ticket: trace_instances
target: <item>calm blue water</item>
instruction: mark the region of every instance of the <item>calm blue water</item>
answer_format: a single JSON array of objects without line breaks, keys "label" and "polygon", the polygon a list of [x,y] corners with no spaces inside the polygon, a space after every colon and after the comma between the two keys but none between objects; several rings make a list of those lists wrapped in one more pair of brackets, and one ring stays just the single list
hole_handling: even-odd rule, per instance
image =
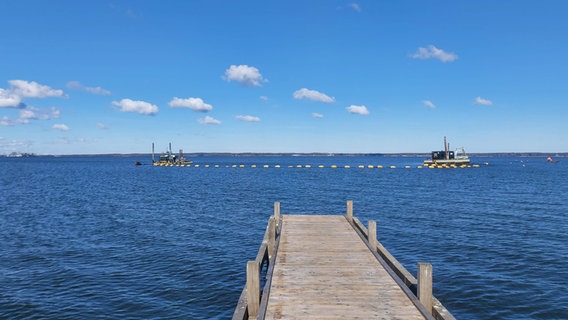
[{"label": "calm blue water", "polygon": [[[275,201],[280,201],[283,213],[311,213],[344,214],[346,200],[354,200],[355,215],[362,221],[377,220],[378,239],[414,274],[418,260],[433,263],[435,294],[458,319],[568,319],[568,294],[566,290],[568,251],[568,158],[550,165],[540,158],[474,158],[477,163],[489,162],[488,166],[466,169],[403,169],[404,165],[418,166],[423,159],[398,157],[196,157],[193,162],[203,164],[220,164],[221,168],[197,168],[134,166],[135,161],[150,162],[146,159],[127,157],[72,157],[0,159],[0,319],[193,319],[230,318],[245,281],[246,261],[255,257]],[[398,165],[398,169],[299,169],[286,166],[297,165]],[[282,168],[260,168],[265,164],[281,164]],[[247,168],[230,168],[234,164],[246,164]]]}]

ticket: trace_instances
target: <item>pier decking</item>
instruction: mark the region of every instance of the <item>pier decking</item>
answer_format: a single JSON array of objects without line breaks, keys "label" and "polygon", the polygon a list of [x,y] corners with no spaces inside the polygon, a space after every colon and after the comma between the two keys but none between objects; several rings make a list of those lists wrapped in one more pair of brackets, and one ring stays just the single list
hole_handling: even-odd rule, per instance
[{"label": "pier decking", "polygon": [[[368,231],[352,214],[352,202],[348,201],[346,216],[312,215],[280,215],[279,203],[275,203],[275,215],[270,218],[264,240],[256,260],[247,263],[247,283],[232,319],[322,319],[453,319],[450,313],[432,296],[431,277],[431,265],[423,263],[419,264],[420,277],[418,281],[403,268],[376,240],[376,224],[371,220]],[[260,269],[266,265],[266,275],[261,294]]]}]

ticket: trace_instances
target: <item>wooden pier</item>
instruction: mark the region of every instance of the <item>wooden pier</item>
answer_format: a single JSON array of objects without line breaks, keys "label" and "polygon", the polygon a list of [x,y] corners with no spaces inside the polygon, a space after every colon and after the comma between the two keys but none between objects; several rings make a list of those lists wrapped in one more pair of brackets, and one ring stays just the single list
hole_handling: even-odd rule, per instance
[{"label": "wooden pier", "polygon": [[247,262],[247,280],[232,319],[434,319],[450,320],[454,318],[432,294],[432,266],[427,263],[418,263],[418,281],[376,240],[376,223],[370,220],[367,229],[353,214],[353,203],[348,200],[346,216],[314,215],[280,215],[280,203],[275,202],[274,215],[270,217],[263,242],[255,260]]}]

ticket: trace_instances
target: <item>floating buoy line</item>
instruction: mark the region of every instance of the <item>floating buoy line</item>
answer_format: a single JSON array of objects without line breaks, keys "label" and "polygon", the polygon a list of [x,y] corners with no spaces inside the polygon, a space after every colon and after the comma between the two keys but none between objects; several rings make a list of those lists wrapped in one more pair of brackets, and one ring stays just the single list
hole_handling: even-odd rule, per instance
[{"label": "floating buoy line", "polygon": [[[199,164],[195,163],[189,164],[183,164],[161,163],[157,162],[153,164],[153,166],[168,167],[206,168],[261,168],[284,168],[307,169],[313,168],[320,169],[330,168],[333,169],[384,169],[382,168],[395,169],[399,168],[410,169],[414,168],[421,169],[441,169],[464,168],[479,168],[480,164],[457,165],[451,164],[452,165],[444,164],[419,165],[417,166],[405,165],[398,167],[395,165],[386,166],[380,165],[359,165],[355,166],[347,165],[327,165],[329,166],[321,165],[313,166],[309,164],[288,165],[282,166],[278,164],[272,165],[266,164],[262,165],[252,164],[222,164],[224,165],[216,164]],[[489,165],[489,162],[484,162],[483,165]]]}]

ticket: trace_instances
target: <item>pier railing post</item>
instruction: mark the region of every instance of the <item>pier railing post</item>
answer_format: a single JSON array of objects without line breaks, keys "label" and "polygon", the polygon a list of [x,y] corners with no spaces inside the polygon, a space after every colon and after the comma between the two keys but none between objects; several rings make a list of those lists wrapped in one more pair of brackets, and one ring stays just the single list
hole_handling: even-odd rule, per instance
[{"label": "pier railing post", "polygon": [[279,222],[280,218],[280,202],[274,202],[274,216],[276,224],[276,229],[278,229]]},{"label": "pier railing post", "polygon": [[268,255],[269,259],[272,258],[275,245],[276,231],[276,220],[274,216],[270,218],[268,224]]},{"label": "pier railing post", "polygon": [[348,200],[347,203],[347,209],[346,216],[348,221],[351,222],[353,221],[353,202],[352,200]]},{"label": "pier railing post", "polygon": [[420,262],[418,263],[417,290],[417,294],[418,298],[423,305],[429,313],[432,313],[432,302],[433,298],[432,291],[432,266],[430,263]]},{"label": "pier railing post", "polygon": [[368,240],[369,244],[373,250],[374,251],[376,250],[377,246],[376,226],[376,221],[372,220],[369,220],[368,225]]},{"label": "pier railing post", "polygon": [[246,284],[247,292],[247,303],[248,313],[250,318],[255,318],[259,315],[260,301],[260,279],[259,266],[256,261],[247,261],[247,280]]}]

